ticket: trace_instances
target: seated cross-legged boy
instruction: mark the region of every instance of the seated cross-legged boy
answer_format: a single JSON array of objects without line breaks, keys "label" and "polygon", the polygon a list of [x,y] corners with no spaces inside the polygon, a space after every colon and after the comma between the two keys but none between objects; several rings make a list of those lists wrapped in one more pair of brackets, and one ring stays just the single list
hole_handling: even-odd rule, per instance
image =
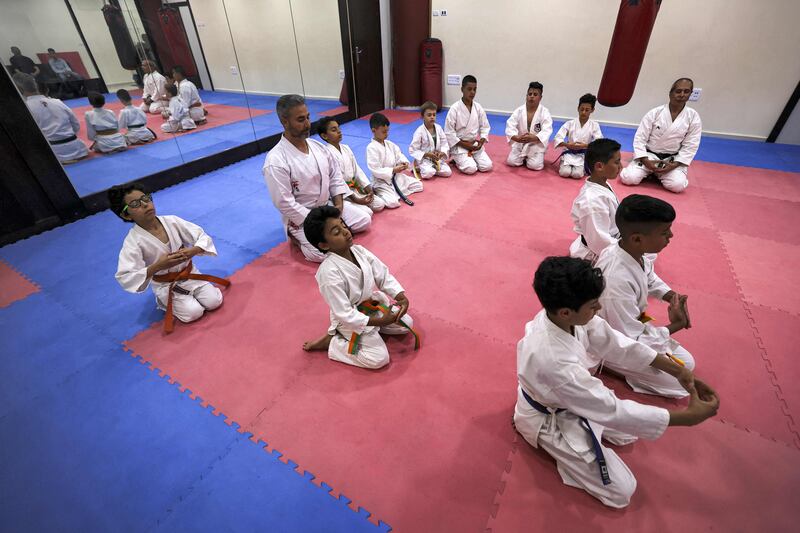
[{"label": "seated cross-legged boy", "polygon": [[410,170],[410,164],[397,145],[388,139],[390,122],[386,116],[380,113],[374,113],[370,119],[370,127],[374,136],[367,148],[367,165],[373,177],[373,184],[374,194],[383,201],[387,208],[397,208],[400,204],[400,197],[398,191],[405,197],[423,190],[423,182],[403,172]]},{"label": "seated cross-legged boy", "polygon": [[526,103],[515,110],[508,119],[506,125],[506,137],[511,148],[506,163],[511,166],[519,167],[525,164],[528,169],[535,170],[541,170],[544,166],[544,156],[552,131],[552,118],[548,109],[540,104],[544,86],[538,82],[531,82],[527,91]]},{"label": "seated cross-legged boy", "polygon": [[168,334],[173,328],[173,315],[183,322],[191,322],[200,318],[205,311],[219,308],[223,299],[221,291],[209,282],[228,287],[230,281],[214,276],[201,274],[191,261],[195,255],[217,255],[212,239],[197,225],[175,216],[157,216],[152,197],[146,193],[142,185],[135,183],[113,187],[107,192],[111,210],[124,221],[134,224],[125,238],[119,256],[116,278],[122,288],[131,293],[141,293],[150,286],[155,295],[158,308],[166,311],[164,329]]},{"label": "seated cross-legged boy", "polygon": [[559,176],[578,179],[583,177],[585,173],[584,156],[589,143],[603,136],[598,122],[589,118],[594,109],[597,98],[588,93],[579,98],[578,113],[578,118],[566,121],[559,130],[554,139],[555,148],[563,147],[565,150],[560,157]]},{"label": "seated cross-legged boy", "polygon": [[[691,326],[688,313],[687,296],[676,293],[656,275],[650,254],[658,253],[666,247],[673,236],[671,226],[675,218],[675,212],[671,205],[659,199],[642,195],[631,195],[620,202],[616,215],[616,224],[621,234],[619,242],[608,247],[600,254],[595,266],[601,269],[606,280],[606,289],[600,299],[603,308],[599,313],[613,328],[661,353],[667,353],[687,369],[694,370],[695,361],[691,354],[672,338],[671,334]],[[638,392],[680,398],[688,394],[672,376],[649,369],[633,372],[617,368],[613,362],[609,362],[605,367],[623,374],[631,387]],[[649,296],[668,302],[670,325],[659,327],[645,314]]]},{"label": "seated cross-legged boy", "polygon": [[[661,436],[668,426],[692,426],[716,414],[720,401],[714,391],[685,367],[678,365],[664,355],[618,332],[596,314],[604,285],[603,274],[586,260],[567,257],[549,257],[540,264],[534,277],[534,289],[544,308],[525,327],[525,336],[517,345],[518,392],[514,416],[515,429],[533,446],[541,448],[555,459],[558,472],[566,485],[582,489],[609,507],[622,508],[628,505],[637,485],[634,475],[614,450],[602,445],[602,440],[619,445],[630,443],[638,438],[655,439]],[[652,368],[676,377],[690,394],[688,408],[671,410],[620,399],[592,374],[603,360],[636,371]]]},{"label": "seated cross-legged boy", "polygon": [[429,179],[435,176],[446,177],[451,176],[452,172],[446,161],[449,151],[449,146],[443,128],[436,123],[437,105],[430,101],[426,101],[420,108],[424,123],[418,127],[413,136],[409,149],[409,154],[414,160],[419,172],[419,177],[423,179]]},{"label": "seated cross-legged boy", "polygon": [[385,208],[385,203],[378,197],[374,193],[371,183],[359,165],[350,147],[342,142],[342,133],[337,121],[331,117],[324,117],[318,122],[317,133],[327,144],[327,148],[338,163],[342,173],[342,177],[350,189],[352,194],[345,197],[345,201],[349,201],[355,206],[371,216],[373,212],[379,212]]},{"label": "seated cross-legged boy", "polygon": [[617,178],[621,168],[620,144],[612,139],[598,139],[589,144],[586,153],[586,161],[590,174],[573,202],[571,213],[575,231],[578,235],[570,247],[570,256],[595,262],[600,253],[607,247],[617,242],[619,234],[615,221],[615,216],[619,201],[608,181]]},{"label": "seated cross-legged boy", "polygon": [[105,99],[102,94],[95,92],[88,93],[88,99],[93,109],[85,112],[85,119],[87,130],[87,138],[93,142],[91,149],[100,153],[109,153],[127,150],[127,143],[126,139],[119,131],[119,125],[116,117],[113,112],[103,107],[105,104]]},{"label": "seated cross-legged boy", "polygon": [[129,145],[148,143],[156,139],[155,133],[147,127],[147,116],[140,108],[132,105],[131,101],[131,97],[128,91],[124,89],[119,89],[116,93],[117,97],[124,107],[120,110],[118,119],[120,132],[126,129],[128,130],[124,135]]},{"label": "seated cross-legged boy", "polygon": [[[415,349],[419,348],[419,337],[413,329],[413,321],[407,313],[409,303],[403,288],[379,259],[364,247],[353,244],[352,234],[342,220],[340,211],[333,206],[322,206],[311,209],[304,223],[304,231],[307,239],[326,255],[317,272],[316,277],[322,297],[330,308],[330,325],[327,334],[316,340],[304,343],[305,351],[327,350],[329,359],[369,369],[377,369],[389,364],[389,353],[380,333],[394,335],[413,333],[416,339]],[[390,296],[396,303],[392,305]]]},{"label": "seated cross-legged boy", "polygon": [[168,107],[162,111],[162,117],[166,120],[161,126],[162,131],[169,133],[176,133],[195,129],[196,125],[190,116],[188,108],[186,104],[178,95],[178,88],[171,83],[166,86],[166,91],[170,98]]},{"label": "seated cross-legged boy", "polygon": [[477,171],[486,172],[492,170],[493,164],[484,147],[487,142],[490,131],[490,125],[485,112],[481,105],[474,100],[477,90],[477,79],[470,74],[463,77],[461,86],[462,98],[450,106],[445,121],[445,132],[450,151],[450,155],[454,160],[457,167],[462,173],[470,175]]}]

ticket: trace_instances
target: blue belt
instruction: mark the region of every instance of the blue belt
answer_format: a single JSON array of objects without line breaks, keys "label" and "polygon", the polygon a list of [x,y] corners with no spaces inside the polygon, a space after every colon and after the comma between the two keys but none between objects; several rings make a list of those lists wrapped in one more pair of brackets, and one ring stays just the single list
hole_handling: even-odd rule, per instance
[{"label": "blue belt", "polygon": [[[608,473],[608,469],[600,443],[590,426],[588,420],[584,417],[579,417],[581,424],[590,436],[594,450],[595,456],[599,466],[601,479],[604,485],[608,485],[612,482]],[[543,414],[551,414],[549,410],[543,405],[539,403],[527,394],[524,389],[520,388],[523,395],[532,408]],[[554,413],[558,413],[566,411],[566,409],[561,408],[555,410]]]}]

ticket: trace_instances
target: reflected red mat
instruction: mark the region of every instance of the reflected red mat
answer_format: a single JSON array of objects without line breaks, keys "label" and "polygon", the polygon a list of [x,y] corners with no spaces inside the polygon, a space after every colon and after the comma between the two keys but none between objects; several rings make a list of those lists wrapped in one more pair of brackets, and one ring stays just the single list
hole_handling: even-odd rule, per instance
[{"label": "reflected red mat", "polygon": [[19,273],[4,262],[0,260],[0,308],[5,307],[16,301],[23,299],[32,294],[39,292],[40,288]]}]

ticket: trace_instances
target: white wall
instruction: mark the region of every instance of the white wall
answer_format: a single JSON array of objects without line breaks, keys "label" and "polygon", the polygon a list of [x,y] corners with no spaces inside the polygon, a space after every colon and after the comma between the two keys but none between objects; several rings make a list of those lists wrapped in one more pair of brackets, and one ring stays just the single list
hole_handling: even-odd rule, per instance
[{"label": "white wall", "polygon": [[[341,88],[339,72],[343,68],[337,0],[292,0],[291,7],[293,11],[298,47],[295,43],[289,0],[224,0],[224,9],[222,0],[191,0],[191,5],[215,89],[242,91],[241,81],[231,75],[230,67],[237,65],[233,50],[234,44],[246,91],[271,94],[304,93],[310,97],[338,98]],[[302,80],[298,60],[298,53],[302,66]],[[230,33],[226,22],[225,10],[230,27]]]},{"label": "white wall", "polygon": [[[702,0],[665,0],[661,6],[633,98],[626,106],[615,108],[598,107],[593,117],[601,121],[636,125],[647,110],[667,101],[669,87],[676,77],[690,76],[703,91],[701,100],[690,104],[700,112],[706,132],[766,138],[800,77],[800,31],[796,28],[800,15],[800,0]],[[433,10],[447,9],[447,17],[432,17],[432,36],[443,40],[445,68],[444,74],[474,74],[479,79],[477,100],[490,110],[509,112],[523,103],[528,83],[537,79],[545,85],[543,102],[557,118],[575,116],[578,97],[587,92],[597,93],[620,4],[619,0],[495,0],[489,3],[484,0],[433,0]],[[445,101],[452,102],[461,97],[459,87],[445,86]]]},{"label": "white wall", "polygon": [[55,0],[1,0],[0,5],[0,54],[3,64],[9,64],[10,46],[19,46],[23,54],[31,58],[34,62],[39,63],[36,53],[44,53],[50,46],[58,51],[78,51],[89,74],[96,75],[90,58],[85,49],[64,2]]}]

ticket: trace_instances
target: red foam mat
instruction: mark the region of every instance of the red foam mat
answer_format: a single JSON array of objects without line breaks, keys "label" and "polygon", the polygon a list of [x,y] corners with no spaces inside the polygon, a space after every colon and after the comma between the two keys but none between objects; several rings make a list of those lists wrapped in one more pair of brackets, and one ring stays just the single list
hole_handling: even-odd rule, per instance
[{"label": "red foam mat", "polygon": [[4,262],[0,260],[0,308],[5,307],[16,301],[26,298],[26,297],[39,291],[39,287],[20,274]]}]

